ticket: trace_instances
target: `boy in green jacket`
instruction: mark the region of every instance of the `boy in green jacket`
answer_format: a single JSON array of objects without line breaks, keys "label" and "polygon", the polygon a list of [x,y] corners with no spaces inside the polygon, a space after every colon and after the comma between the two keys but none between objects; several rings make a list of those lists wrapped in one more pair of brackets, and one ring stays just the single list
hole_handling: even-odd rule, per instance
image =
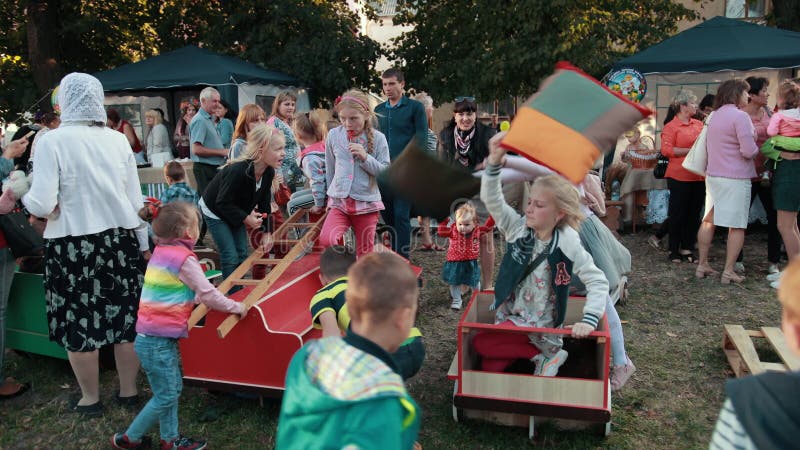
[{"label": "boy in green jacket", "polygon": [[420,425],[420,410],[405,388],[392,355],[408,337],[415,320],[419,292],[415,275],[405,260],[393,253],[372,253],[360,258],[349,270],[346,294],[351,323],[346,337],[329,337],[310,342],[295,354],[287,372],[286,385],[278,426],[277,449],[303,448],[394,449],[413,449]]}]

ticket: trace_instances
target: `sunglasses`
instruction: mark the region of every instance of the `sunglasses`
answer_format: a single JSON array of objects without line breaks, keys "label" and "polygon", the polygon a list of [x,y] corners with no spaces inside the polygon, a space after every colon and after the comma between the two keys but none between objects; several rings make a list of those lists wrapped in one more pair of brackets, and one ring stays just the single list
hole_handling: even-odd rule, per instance
[{"label": "sunglasses", "polygon": [[454,103],[458,103],[467,102],[474,103],[475,101],[475,97],[471,96],[459,96],[454,98]]}]

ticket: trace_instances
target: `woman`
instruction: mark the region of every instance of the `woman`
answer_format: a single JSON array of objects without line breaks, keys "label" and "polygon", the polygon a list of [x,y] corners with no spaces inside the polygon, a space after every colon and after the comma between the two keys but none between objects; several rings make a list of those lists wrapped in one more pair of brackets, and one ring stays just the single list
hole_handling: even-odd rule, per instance
[{"label": "woman", "polygon": [[227,102],[221,99],[216,112],[216,128],[220,135],[224,148],[230,148],[234,129],[234,125],[232,121],[233,117],[233,112]]},{"label": "woman", "polygon": [[751,179],[756,176],[753,159],[758,152],[753,125],[748,114],[740,109],[748,104],[750,87],[745,80],[732,79],[720,84],[715,99],[715,110],[708,125],[706,140],[708,159],[706,174],[706,195],[705,216],[698,232],[699,264],[696,270],[696,276],[700,278],[718,273],[708,264],[708,255],[716,226],[724,226],[729,228],[724,269],[720,281],[724,284],[743,282],[744,277],[737,275],[734,270],[735,261],[742,248],[744,240],[744,233],[748,223],[751,189]]},{"label": "woman", "polygon": [[[485,165],[484,161],[489,151],[489,139],[495,134],[495,130],[477,121],[477,105],[474,97],[456,97],[454,105],[453,118],[440,133],[439,156],[444,160],[455,166],[461,167],[472,172],[483,169]],[[490,289],[493,283],[494,253],[492,232],[481,235],[480,250],[481,282],[482,289]],[[489,213],[477,195],[471,200],[476,207],[481,225],[487,220]]]},{"label": "woman", "polygon": [[[4,376],[5,332],[5,318],[10,289],[15,270],[15,262],[1,230],[0,233],[0,400],[10,399],[23,394],[30,389],[30,383],[20,383],[13,378]],[[11,142],[2,151],[2,157],[0,157],[0,179],[5,179],[14,168],[14,158],[18,157],[26,151],[28,144],[28,136]]]},{"label": "woman", "polygon": [[292,128],[296,106],[297,97],[292,93],[288,91],[283,91],[277,96],[272,105],[271,115],[266,122],[275,127],[283,133],[286,145],[286,158],[282,161],[281,173],[283,177],[283,181],[293,193],[297,188],[302,186],[305,180],[301,170],[298,164],[299,148],[294,134]]},{"label": "woman", "polygon": [[189,98],[182,101],[180,105],[180,113],[181,115],[176,124],[173,137],[177,158],[182,159],[190,157],[190,147],[189,124],[196,113],[199,106],[199,100],[195,98]]},{"label": "woman", "polygon": [[[432,129],[433,112],[434,110],[432,98],[426,92],[420,92],[412,97],[424,105],[428,123],[428,130],[426,144],[426,149],[433,154],[437,153],[438,141],[436,134]],[[434,242],[431,234],[430,225],[430,218],[419,216],[418,218],[420,233],[420,251],[443,251],[446,249]]]},{"label": "woman", "polygon": [[137,164],[143,164],[146,162],[141,143],[132,126],[128,121],[122,119],[118,111],[114,109],[109,109],[107,112],[107,123],[108,127],[125,135],[135,156]]},{"label": "woman", "polygon": [[[774,207],[770,183],[770,173],[766,166],[766,158],[759,152],[753,160],[754,166],[757,176],[751,180],[752,184],[751,193],[751,205],[757,195],[761,202],[766,214],[768,238],[767,247],[768,273],[777,273],[780,256],[781,239],[777,226],[777,214]],[[748,114],[755,129],[756,144],[759,149],[768,138],[767,129],[771,115],[767,103],[769,96],[767,91],[769,82],[765,77],[749,77],[745,80],[750,86],[750,101],[742,110]],[[734,267],[736,272],[744,272],[743,256],[741,252]]]},{"label": "woman", "polygon": [[701,131],[703,123],[691,117],[696,113],[696,97],[691,91],[681,90],[674,96],[671,107],[674,117],[662,128],[661,143],[661,153],[670,159],[665,176],[670,194],[668,227],[669,241],[669,259],[677,263],[684,261],[694,262],[693,251],[704,200],[705,192],[704,178],[688,171],[682,167],[682,163]]},{"label": "woman", "polygon": [[243,106],[236,120],[236,124],[233,128],[233,134],[231,138],[231,149],[228,153],[228,160],[233,160],[243,155],[247,144],[247,134],[257,125],[267,122],[267,115],[261,107],[253,103],[249,103]]},{"label": "woman", "polygon": [[93,416],[102,414],[99,389],[98,349],[113,343],[120,386],[116,400],[124,405],[138,402],[136,379],[139,363],[133,348],[139,299],[143,278],[145,259],[149,258],[147,227],[136,214],[143,205],[135,159],[127,139],[118,132],[105,127],[106,115],[103,107],[104,93],[100,82],[88,74],[72,73],[62,79],[59,91],[62,125],[41,138],[34,159],[33,185],[21,201],[32,215],[48,219],[44,234],[46,243],[44,283],[50,339],[64,346],[81,390],[80,397],[68,405],[71,411]]},{"label": "woman", "polygon": [[166,127],[163,123],[163,119],[160,113],[154,109],[150,109],[145,114],[145,123],[149,130],[146,139],[146,146],[147,159],[152,165],[154,155],[163,155],[163,161],[165,162],[171,159],[172,156],[169,135]]},{"label": "woman", "polygon": [[262,213],[271,213],[270,190],[275,171],[280,168],[285,155],[283,134],[274,127],[264,124],[257,124],[250,130],[245,153],[240,157],[224,165],[208,186],[199,204],[214,240],[218,247],[223,278],[227,278],[248,256],[246,228],[265,229],[261,243],[263,251],[268,252],[272,246],[271,229],[262,227]]}]

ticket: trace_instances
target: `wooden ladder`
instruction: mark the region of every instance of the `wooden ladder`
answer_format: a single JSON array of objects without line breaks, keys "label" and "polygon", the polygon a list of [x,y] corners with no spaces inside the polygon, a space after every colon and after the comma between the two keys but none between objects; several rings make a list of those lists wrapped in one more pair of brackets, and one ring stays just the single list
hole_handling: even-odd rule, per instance
[{"label": "wooden ladder", "polygon": [[[252,306],[258,302],[289,266],[312,246],[320,231],[327,213],[314,222],[300,222],[309,209],[300,209],[293,214],[273,233],[274,245],[285,244],[292,244],[293,246],[283,258],[265,258],[262,250],[258,248],[223,281],[218,288],[223,294],[227,294],[234,286],[255,286],[242,302],[248,306]],[[238,314],[231,314],[217,328],[218,336],[223,339],[240,320]],[[256,280],[242,278],[250,271],[254,265],[267,265],[273,267],[263,279]],[[188,329],[193,328],[206,315],[209,310],[207,306],[200,304],[193,311],[188,322]],[[285,239],[289,229],[304,229],[308,229],[301,239]]]}]

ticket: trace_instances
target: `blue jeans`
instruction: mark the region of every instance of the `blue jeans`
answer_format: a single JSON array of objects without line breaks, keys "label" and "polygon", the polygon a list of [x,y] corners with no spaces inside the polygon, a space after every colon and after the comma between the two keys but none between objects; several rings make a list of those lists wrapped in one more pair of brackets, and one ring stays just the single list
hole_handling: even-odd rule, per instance
[{"label": "blue jeans", "polygon": [[6,378],[3,374],[5,346],[5,319],[11,284],[14,276],[15,268],[15,264],[14,259],[8,247],[0,250],[0,385],[4,384]]},{"label": "blue jeans", "polygon": [[138,334],[135,340],[134,346],[136,353],[147,376],[153,395],[128,428],[126,434],[132,441],[139,441],[157,421],[159,423],[161,440],[170,441],[178,437],[178,410],[179,398],[183,387],[179,356],[177,339]]},{"label": "blue jeans", "polygon": [[208,217],[204,215],[205,220],[219,251],[221,268],[223,279],[226,279],[248,256],[247,239],[246,228],[243,224],[237,227],[232,227],[225,221]]},{"label": "blue jeans", "polygon": [[390,227],[392,250],[407,259],[409,258],[411,237],[411,231],[410,216],[411,204],[406,200],[397,196],[388,188],[384,187],[381,191],[382,200],[384,204],[385,208],[381,213],[385,223]]}]

